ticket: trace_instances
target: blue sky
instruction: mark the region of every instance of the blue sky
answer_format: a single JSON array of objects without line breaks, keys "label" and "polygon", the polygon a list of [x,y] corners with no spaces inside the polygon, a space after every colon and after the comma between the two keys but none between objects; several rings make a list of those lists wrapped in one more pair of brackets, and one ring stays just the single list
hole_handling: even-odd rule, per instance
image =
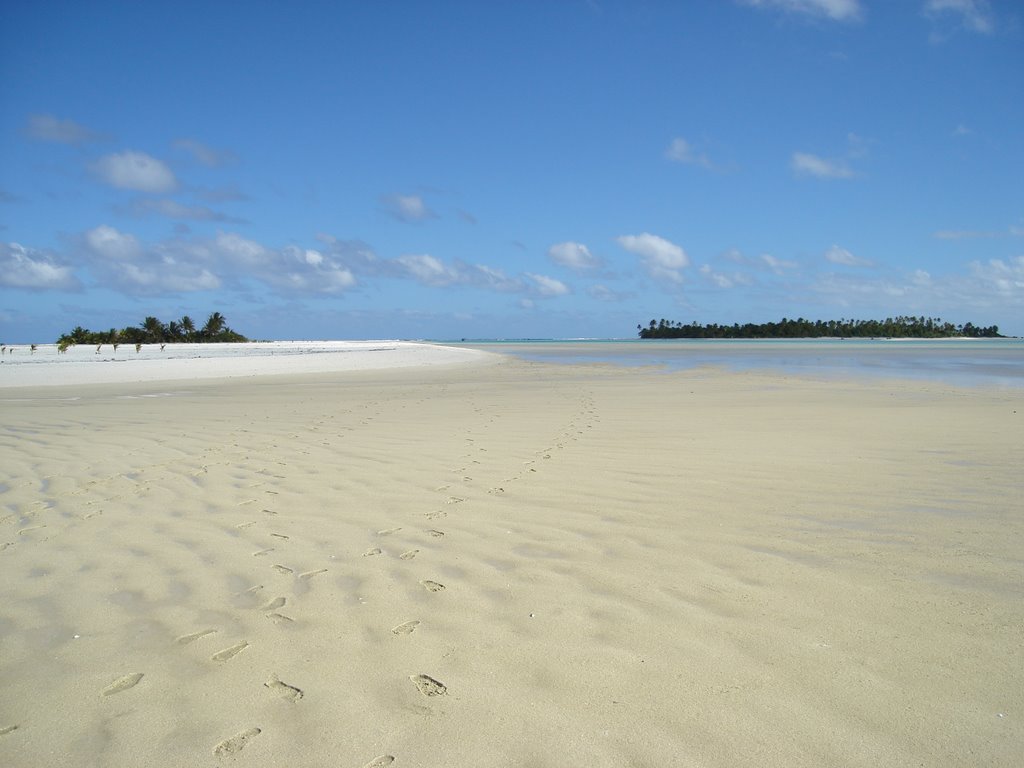
[{"label": "blue sky", "polygon": [[222,312],[235,329],[254,338],[630,337],[652,318],[727,323],[801,316],[814,319],[928,315],[1024,335],[1024,7],[1013,0],[762,0],[490,2],[20,2],[0,8],[0,339],[9,342],[49,341],[76,325],[99,329]]}]

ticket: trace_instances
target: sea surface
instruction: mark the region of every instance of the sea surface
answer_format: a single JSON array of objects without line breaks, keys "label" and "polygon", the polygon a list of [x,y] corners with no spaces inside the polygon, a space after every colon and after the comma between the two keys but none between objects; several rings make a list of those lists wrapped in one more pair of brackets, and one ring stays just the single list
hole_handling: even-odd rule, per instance
[{"label": "sea surface", "polygon": [[865,377],[928,380],[963,386],[1024,387],[1024,339],[936,339],[932,340],[838,339],[768,339],[756,340],[492,340],[449,342],[455,345],[511,355],[522,359],[566,364],[601,363],[630,367],[649,366],[671,371],[710,366],[736,371],[765,370],[777,373],[832,378]]},{"label": "sea surface", "polygon": [[[562,364],[598,363],[630,367],[650,367],[667,372],[709,366],[734,371],[767,370],[778,374],[836,378],[868,377],[938,381],[961,386],[989,386],[1024,389],[1024,339],[954,339],[920,340],[817,339],[773,340],[476,340],[433,342],[453,346],[496,352],[528,360]],[[163,350],[156,344],[144,344],[137,353],[133,345],[122,345],[115,351],[111,345],[79,345],[60,355],[54,344],[40,344],[34,353],[27,345],[8,346],[0,362],[3,367],[58,362],[68,364],[69,374],[75,367],[134,360],[193,359],[331,354],[380,351],[394,348],[395,341],[304,341],[231,344],[167,344]]]}]

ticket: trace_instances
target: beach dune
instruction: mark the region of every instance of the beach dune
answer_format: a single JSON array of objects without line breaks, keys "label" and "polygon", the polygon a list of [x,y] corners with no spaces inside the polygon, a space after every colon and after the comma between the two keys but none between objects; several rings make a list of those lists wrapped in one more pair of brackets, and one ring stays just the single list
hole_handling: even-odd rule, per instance
[{"label": "beach dune", "polygon": [[924,382],[824,381],[702,369],[670,374],[597,365],[557,366],[473,353],[439,363],[259,376],[9,387],[0,391],[0,574],[0,764],[12,766],[565,766],[1015,766],[1024,744],[1024,569],[1019,466],[1024,465],[1020,396],[1016,390],[958,389]]}]

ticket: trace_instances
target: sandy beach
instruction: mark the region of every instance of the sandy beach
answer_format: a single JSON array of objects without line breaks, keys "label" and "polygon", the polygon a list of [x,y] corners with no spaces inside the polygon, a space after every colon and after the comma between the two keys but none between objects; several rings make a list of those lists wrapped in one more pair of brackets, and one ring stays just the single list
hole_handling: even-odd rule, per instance
[{"label": "sandy beach", "polygon": [[555,365],[414,344],[387,353],[400,363],[323,365],[329,355],[298,355],[238,374],[180,361],[152,361],[155,374],[125,376],[129,362],[109,364],[122,378],[91,380],[68,372],[0,381],[0,765],[22,766],[409,766],[1018,766],[1024,745],[1024,391],[880,380],[831,381],[705,368],[674,373],[600,365]]}]

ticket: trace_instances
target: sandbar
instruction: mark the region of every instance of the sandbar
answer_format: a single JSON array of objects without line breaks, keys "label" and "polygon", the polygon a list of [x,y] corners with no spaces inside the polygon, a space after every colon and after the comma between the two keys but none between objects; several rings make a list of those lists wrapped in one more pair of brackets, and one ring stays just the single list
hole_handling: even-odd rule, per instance
[{"label": "sandbar", "polygon": [[0,764],[12,766],[670,766],[1017,766],[1024,743],[1024,486],[1024,405],[1020,391],[892,381],[831,381],[704,369],[668,373],[603,365],[563,365],[481,356],[428,365],[290,372],[227,378],[71,383],[0,390]]}]

